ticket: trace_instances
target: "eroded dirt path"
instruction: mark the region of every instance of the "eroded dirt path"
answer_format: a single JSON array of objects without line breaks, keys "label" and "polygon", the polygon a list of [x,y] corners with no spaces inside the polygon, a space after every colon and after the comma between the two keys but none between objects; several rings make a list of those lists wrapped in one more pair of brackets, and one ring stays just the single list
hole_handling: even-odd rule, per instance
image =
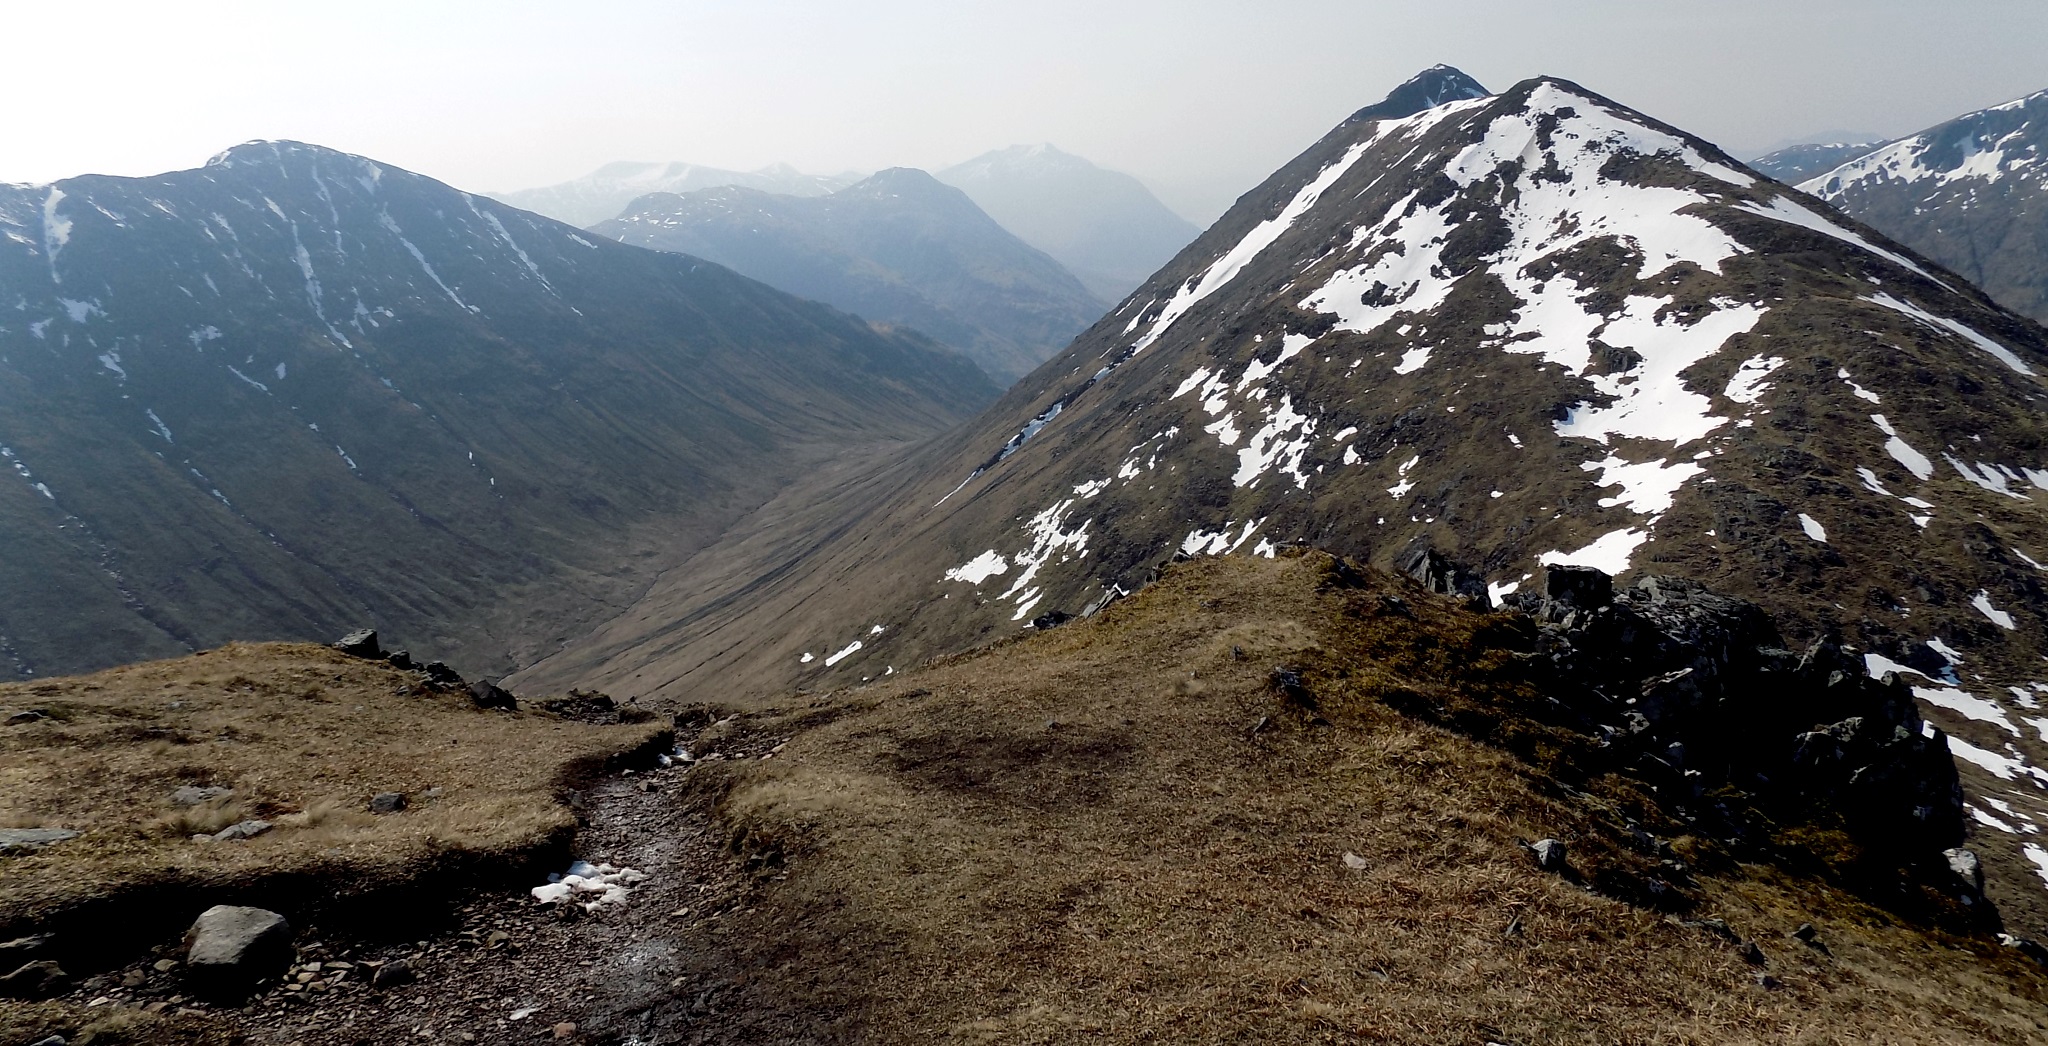
[{"label": "eroded dirt path", "polygon": [[[176,978],[145,961],[110,975],[92,990],[107,1005],[182,1010],[242,1031],[253,1046],[315,1046],[406,1042],[521,1043],[539,1040],[635,1046],[737,1042],[820,1042],[805,1020],[755,996],[734,958],[749,955],[748,917],[756,888],[776,877],[773,869],[749,871],[741,857],[730,855],[709,815],[710,798],[690,786],[688,775],[704,771],[678,766],[616,776],[577,797],[587,822],[578,839],[578,858],[637,870],[645,874],[622,900],[587,911],[572,904],[543,905],[525,892],[477,897],[415,941],[378,945],[332,945],[302,936],[300,962],[289,979],[303,985],[273,988],[238,1009],[212,1009],[179,996]],[[373,986],[378,968],[401,961],[413,973],[409,983]]]}]

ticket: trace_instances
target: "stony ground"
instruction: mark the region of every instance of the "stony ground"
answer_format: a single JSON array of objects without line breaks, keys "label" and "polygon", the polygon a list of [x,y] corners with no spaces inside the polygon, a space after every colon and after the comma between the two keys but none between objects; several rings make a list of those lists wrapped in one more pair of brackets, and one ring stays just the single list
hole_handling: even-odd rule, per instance
[{"label": "stony ground", "polygon": [[[793,1029],[719,972],[728,968],[729,939],[744,926],[755,881],[738,858],[728,855],[701,799],[684,786],[685,766],[617,776],[582,796],[589,822],[579,838],[579,852],[591,861],[630,867],[647,874],[623,901],[587,912],[573,905],[544,905],[525,893],[482,896],[453,912],[451,922],[417,941],[342,945],[303,940],[298,963],[281,983],[239,1007],[214,1006],[182,995],[173,946],[128,967],[90,979],[64,1001],[94,1008],[137,1010],[212,1024],[218,1032],[245,1034],[252,1046],[419,1042],[509,1043],[539,1040],[645,1044],[737,1041],[789,1040]],[[648,1027],[655,1004],[663,1005],[660,1029]],[[401,964],[411,976],[379,972]]]}]

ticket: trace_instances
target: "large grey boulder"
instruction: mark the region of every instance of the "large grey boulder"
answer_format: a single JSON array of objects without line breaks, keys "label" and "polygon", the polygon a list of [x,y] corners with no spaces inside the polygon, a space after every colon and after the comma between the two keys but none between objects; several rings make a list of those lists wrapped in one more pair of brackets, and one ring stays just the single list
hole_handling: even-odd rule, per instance
[{"label": "large grey boulder", "polygon": [[384,655],[379,645],[377,632],[373,629],[359,629],[346,634],[335,644],[335,648],[344,654],[367,659],[381,659]]},{"label": "large grey boulder", "polygon": [[195,991],[216,996],[230,996],[247,993],[265,980],[281,974],[295,958],[289,921],[276,912],[252,907],[217,905],[202,913],[185,935],[186,975]]}]

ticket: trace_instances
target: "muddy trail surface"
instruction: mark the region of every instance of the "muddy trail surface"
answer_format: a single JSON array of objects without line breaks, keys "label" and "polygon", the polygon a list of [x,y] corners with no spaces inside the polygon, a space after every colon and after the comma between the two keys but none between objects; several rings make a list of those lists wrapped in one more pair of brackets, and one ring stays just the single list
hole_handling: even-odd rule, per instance
[{"label": "muddy trail surface", "polygon": [[[563,903],[543,903],[527,892],[481,895],[451,912],[448,923],[419,930],[417,940],[368,945],[302,940],[297,962],[283,982],[236,1008],[211,1007],[180,995],[175,967],[153,957],[87,983],[77,1001],[164,1011],[212,1022],[227,1036],[239,1032],[251,1046],[313,1046],[407,1042],[522,1043],[539,1040],[629,1046],[712,1043],[817,1042],[837,1040],[827,1023],[763,999],[740,970],[761,958],[749,943],[755,893],[781,873],[727,852],[724,834],[711,822],[711,796],[689,786],[690,767],[682,764],[613,777],[573,798],[585,820],[576,851],[589,864],[633,870],[622,894],[593,904],[601,892],[581,893]],[[761,758],[762,752],[732,753],[722,758]]]}]

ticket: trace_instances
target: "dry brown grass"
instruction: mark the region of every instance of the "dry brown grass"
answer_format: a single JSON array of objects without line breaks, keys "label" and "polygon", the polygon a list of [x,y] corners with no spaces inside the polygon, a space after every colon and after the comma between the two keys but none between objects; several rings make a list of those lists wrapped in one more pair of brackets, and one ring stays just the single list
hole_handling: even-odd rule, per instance
[{"label": "dry brown grass", "polygon": [[[73,828],[83,836],[27,856],[0,858],[0,938],[107,899],[176,888],[180,900],[212,890],[254,891],[267,879],[321,892],[369,891],[472,858],[510,862],[536,846],[565,840],[576,822],[560,795],[570,776],[651,742],[660,730],[649,725],[596,727],[539,714],[478,711],[464,695],[427,690],[415,676],[309,644],[233,644],[192,657],[135,665],[82,677],[0,686],[0,714],[41,708],[49,719],[0,729],[0,824]],[[191,838],[252,817],[270,820],[277,827],[253,840],[199,843]],[[229,786],[232,796],[195,807],[173,807],[170,794],[181,785]],[[382,790],[410,793],[412,808],[393,816],[370,815],[365,803]]]},{"label": "dry brown grass", "polygon": [[[697,771],[742,849],[784,855],[788,879],[763,890],[753,983],[874,1041],[1133,1042],[1645,1043],[2038,1042],[2048,1038],[2041,973],[1988,943],[1919,930],[1830,887],[1773,869],[1723,862],[1696,887],[1697,915],[1719,915],[1762,945],[1783,988],[1764,990],[1730,944],[1660,913],[1607,898],[1535,869],[1516,841],[1554,835],[1572,843],[1574,865],[1591,878],[1644,862],[1615,837],[1619,809],[1669,832],[1672,825],[1623,781],[1599,781],[1567,793],[1527,760],[1393,711],[1386,699],[1508,683],[1470,640],[1489,622],[1404,588],[1421,622],[1356,614],[1360,592],[1331,590],[1326,556],[1268,561],[1242,556],[1191,564],[1099,617],[762,719],[756,728],[790,740],[776,758]],[[1318,708],[1289,707],[1267,684],[1280,662],[1310,666]],[[1789,931],[1810,920],[1833,957],[1794,942]],[[1680,836],[1678,850],[1715,864],[1712,845]]]}]

